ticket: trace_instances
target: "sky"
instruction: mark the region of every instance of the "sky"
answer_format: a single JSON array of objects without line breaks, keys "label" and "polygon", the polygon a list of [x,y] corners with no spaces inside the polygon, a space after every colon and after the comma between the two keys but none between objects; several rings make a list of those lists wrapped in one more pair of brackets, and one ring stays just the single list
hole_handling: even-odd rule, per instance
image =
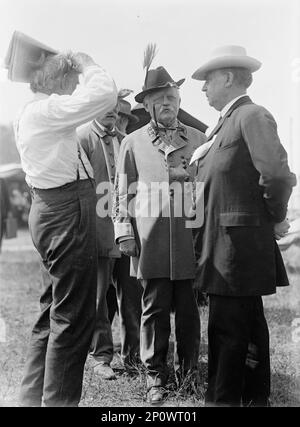
[{"label": "sky", "polygon": [[[153,63],[153,67],[163,65],[175,80],[185,77],[186,81],[181,89],[182,107],[210,126],[214,126],[218,118],[218,113],[208,105],[205,96],[201,91],[202,83],[191,79],[191,75],[209,56],[211,51],[218,46],[229,44],[243,45],[247,50],[248,54],[260,60],[263,64],[262,68],[254,74],[254,82],[248,91],[253,101],[268,108],[277,120],[279,133],[283,143],[296,167],[300,167],[294,159],[300,157],[300,152],[295,140],[292,147],[292,135],[300,136],[300,130],[297,117],[300,95],[299,82],[292,81],[292,61],[300,57],[300,53],[298,25],[300,24],[296,10],[300,0],[0,0],[0,59],[5,56],[13,31],[18,30],[58,50],[84,51],[91,55],[94,59],[111,73],[119,88],[130,88],[136,93],[140,92],[144,78],[144,72],[142,66],[144,49],[149,42],[155,42],[158,47],[158,53]],[[19,109],[32,96],[27,84],[5,81],[5,71],[0,71],[0,122],[4,123],[13,119]],[[133,95],[129,99],[134,106]]]}]

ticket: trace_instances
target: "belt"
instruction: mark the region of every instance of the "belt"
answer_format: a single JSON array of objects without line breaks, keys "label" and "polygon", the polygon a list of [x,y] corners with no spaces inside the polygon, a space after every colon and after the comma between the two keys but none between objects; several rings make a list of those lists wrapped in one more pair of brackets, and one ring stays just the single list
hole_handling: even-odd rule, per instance
[{"label": "belt", "polygon": [[43,189],[31,186],[30,185],[30,190],[34,192],[46,192],[59,191],[63,191],[73,186],[75,186],[74,187],[84,183],[90,182],[91,179],[94,183],[94,180],[91,178],[88,179],[76,180],[65,184],[61,186],[48,188],[49,189]]}]

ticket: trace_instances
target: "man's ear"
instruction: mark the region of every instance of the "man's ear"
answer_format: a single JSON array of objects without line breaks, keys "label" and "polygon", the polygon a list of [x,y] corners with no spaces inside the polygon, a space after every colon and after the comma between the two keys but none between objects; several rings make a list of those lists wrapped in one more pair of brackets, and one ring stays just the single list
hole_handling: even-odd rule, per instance
[{"label": "man's ear", "polygon": [[226,88],[227,86],[227,88],[232,86],[233,85],[234,75],[231,71],[227,71],[225,75],[226,75],[225,86]]},{"label": "man's ear", "polygon": [[48,90],[52,91],[55,87],[55,81],[49,76],[46,78],[45,78],[43,83],[45,88],[46,86]]},{"label": "man's ear", "polygon": [[147,99],[147,97],[145,97],[143,101],[143,105],[145,110],[150,113],[149,107],[149,103]]},{"label": "man's ear", "polygon": [[63,74],[65,75],[60,79],[60,85],[62,90],[65,90],[67,88],[68,84],[68,78],[67,74]]}]

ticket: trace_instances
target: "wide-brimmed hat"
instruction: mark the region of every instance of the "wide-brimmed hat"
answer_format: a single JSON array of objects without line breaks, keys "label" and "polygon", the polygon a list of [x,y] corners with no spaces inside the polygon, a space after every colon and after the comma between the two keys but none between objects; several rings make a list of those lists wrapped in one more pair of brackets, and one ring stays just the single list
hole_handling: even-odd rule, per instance
[{"label": "wide-brimmed hat", "polygon": [[135,97],[136,102],[142,103],[146,95],[165,88],[172,87],[180,87],[185,80],[184,78],[176,82],[173,79],[164,67],[161,66],[155,69],[148,70],[144,86],[142,92],[138,93]]},{"label": "wide-brimmed hat", "polygon": [[123,99],[119,99],[118,103],[119,107],[119,111],[118,113],[121,117],[122,115],[128,118],[128,124],[132,125],[136,124],[139,120],[139,118],[135,115],[131,114],[131,104],[127,101]]},{"label": "wide-brimmed hat", "polygon": [[13,34],[4,62],[4,66],[8,69],[8,78],[13,81],[22,82],[30,82],[32,72],[43,55],[44,57],[57,54],[58,51],[49,47],[38,41],[16,30]]},{"label": "wide-brimmed hat", "polygon": [[253,72],[257,71],[261,66],[261,62],[254,58],[247,55],[246,49],[244,47],[233,45],[228,45],[217,48],[213,51],[209,60],[205,63],[193,73],[192,78],[198,80],[205,80],[208,72],[219,69],[232,67],[236,67],[245,68]]}]

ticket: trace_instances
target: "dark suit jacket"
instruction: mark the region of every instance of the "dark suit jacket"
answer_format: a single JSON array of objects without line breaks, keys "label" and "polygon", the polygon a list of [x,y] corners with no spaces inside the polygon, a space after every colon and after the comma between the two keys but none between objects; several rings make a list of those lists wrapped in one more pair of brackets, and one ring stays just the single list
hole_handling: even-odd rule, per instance
[{"label": "dark suit jacket", "polygon": [[280,142],[275,121],[271,114],[264,108],[253,103],[248,96],[241,98],[231,107],[209,139],[216,135],[214,143],[198,164],[198,180],[204,183],[205,223],[198,231],[195,242],[198,261],[196,282],[201,291],[216,295],[243,296],[265,295],[274,293],[276,286],[289,285],[283,262],[273,232],[274,223],[282,221],[286,217],[288,199],[296,182],[295,175],[289,171],[286,152]]},{"label": "dark suit jacket", "polygon": [[[114,228],[111,215],[101,217],[101,208],[102,204],[105,208],[112,207],[112,193],[116,167],[113,144],[112,140],[104,137],[103,132],[97,125],[98,124],[94,121],[88,125],[79,129],[77,133],[79,137],[80,143],[86,153],[94,171],[94,176],[96,184],[97,202],[97,218],[97,240],[98,256],[107,257],[119,258],[120,254],[118,246],[115,242]],[[100,191],[100,184],[111,182],[111,187],[109,192]],[[106,202],[110,198],[110,206]]]}]

